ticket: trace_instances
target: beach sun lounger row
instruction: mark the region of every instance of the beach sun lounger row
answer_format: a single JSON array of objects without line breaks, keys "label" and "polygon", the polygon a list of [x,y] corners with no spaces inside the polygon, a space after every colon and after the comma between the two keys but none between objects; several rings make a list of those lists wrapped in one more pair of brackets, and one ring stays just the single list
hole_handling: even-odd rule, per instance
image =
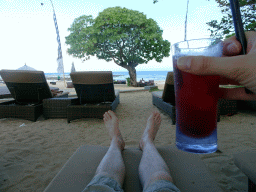
[{"label": "beach sun lounger row", "polygon": [[[114,90],[112,71],[86,72],[74,72],[70,74],[72,81],[72,85],[75,89],[78,97],[68,98],[68,93],[57,94],[54,98],[46,81],[45,74],[41,71],[28,71],[6,70],[2,70],[0,73],[10,92],[8,97],[12,96],[14,101],[5,102],[0,104],[0,118],[6,118],[10,117],[17,118],[22,118],[34,121],[41,115],[44,114],[45,119],[52,118],[67,118],[68,123],[75,119],[84,118],[101,118],[106,111],[111,110],[115,110],[119,102],[119,92]],[[166,79],[164,91],[152,92],[152,101],[154,105],[165,112],[170,115],[173,124],[176,124],[175,101],[175,97],[173,72],[169,72]],[[234,114],[237,112],[236,101],[231,101],[220,99],[219,102],[217,122],[220,122],[220,115],[229,114]]]},{"label": "beach sun lounger row", "polygon": [[30,71],[8,70],[1,70],[0,74],[11,94],[14,100],[0,103],[0,118],[18,118],[36,121],[39,116],[43,114],[46,119],[51,118],[67,118],[67,122],[81,118],[103,118],[103,115],[106,111],[115,109],[119,103],[119,92],[114,90],[112,71],[94,72],[75,72],[70,74],[74,86],[78,96],[73,98],[68,98],[68,93],[60,93],[56,92],[52,93],[47,83],[44,72],[40,71]]}]

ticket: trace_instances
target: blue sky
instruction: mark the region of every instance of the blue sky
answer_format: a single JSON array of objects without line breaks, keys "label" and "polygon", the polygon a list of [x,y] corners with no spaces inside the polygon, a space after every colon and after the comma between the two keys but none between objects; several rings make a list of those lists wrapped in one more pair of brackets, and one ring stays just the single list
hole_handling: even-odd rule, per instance
[{"label": "blue sky", "polygon": [[[58,45],[56,40],[56,36],[50,0],[1,0],[0,3],[1,10],[0,14],[1,26],[0,46],[1,58],[1,69],[17,69],[26,63],[28,66],[47,72],[57,72],[57,51]],[[168,0],[161,0],[157,3],[153,5],[153,0],[91,0],[87,1],[77,0],[53,0],[59,28],[63,55],[63,60],[65,72],[70,72],[72,62],[75,63],[76,70],[82,71],[89,70],[98,70],[127,71],[118,66],[113,62],[107,62],[103,60],[98,60],[96,57],[84,62],[67,54],[66,51],[68,47],[65,43],[65,37],[70,33],[66,30],[70,27],[74,19],[82,15],[92,15],[96,17],[98,13],[109,7],[119,6],[142,12],[149,18],[153,18],[164,31],[163,38],[171,42],[171,44],[184,40],[184,24],[187,4],[187,0],[174,1]],[[218,7],[214,0],[190,0],[189,7],[187,35],[187,39],[206,38],[210,35],[206,23],[214,19],[219,20],[222,16]],[[172,61],[171,56],[168,58],[164,58],[162,62],[151,61],[147,64],[143,64],[136,67],[137,71],[153,71],[157,70],[166,71],[172,71]]]}]

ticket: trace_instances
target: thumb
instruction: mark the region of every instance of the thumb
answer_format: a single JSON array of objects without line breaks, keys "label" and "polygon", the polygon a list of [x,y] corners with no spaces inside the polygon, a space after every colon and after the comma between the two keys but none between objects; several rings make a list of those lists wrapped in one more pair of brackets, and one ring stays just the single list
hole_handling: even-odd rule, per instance
[{"label": "thumb", "polygon": [[242,56],[224,57],[217,57],[195,56],[189,56],[181,57],[178,59],[177,66],[180,70],[193,74],[200,75],[218,75],[226,77],[230,79],[237,80],[237,76],[245,73],[246,68],[244,65],[246,60],[247,62],[248,60],[245,55],[240,55]]}]

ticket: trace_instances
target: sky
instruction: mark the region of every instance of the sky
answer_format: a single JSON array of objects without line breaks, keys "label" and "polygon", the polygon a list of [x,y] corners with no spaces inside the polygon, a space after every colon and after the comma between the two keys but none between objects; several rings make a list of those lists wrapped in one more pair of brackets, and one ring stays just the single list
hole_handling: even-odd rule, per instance
[{"label": "sky", "polygon": [[[57,73],[57,67],[58,46],[56,38],[57,37],[53,20],[53,10],[50,0],[1,0],[0,3],[1,8],[0,13],[1,29],[0,36],[0,51],[1,55],[0,60],[1,69],[16,69],[22,66],[26,63],[29,66],[47,73]],[[92,57],[83,63],[82,60],[67,54],[68,45],[65,44],[65,37],[69,35],[68,29],[71,25],[74,19],[82,15],[91,15],[95,18],[102,11],[107,8],[117,6],[124,7],[144,13],[147,17],[155,20],[163,31],[163,39],[168,40],[173,46],[173,44],[184,40],[185,20],[187,4],[187,0],[181,0],[177,1],[171,0],[161,0],[157,3],[153,5],[153,0],[60,0],[52,0],[54,6],[57,19],[62,49],[64,69],[65,72],[70,72],[73,61],[77,71],[98,71],[102,70],[115,71],[125,71],[127,70],[116,65],[113,61],[109,62]],[[190,0],[188,12],[187,39],[207,38],[211,36],[206,23],[212,20],[218,20],[222,17],[220,9],[214,0]],[[136,71],[172,71],[172,60],[170,51],[170,57],[164,59],[159,63],[154,60],[136,67]]]}]

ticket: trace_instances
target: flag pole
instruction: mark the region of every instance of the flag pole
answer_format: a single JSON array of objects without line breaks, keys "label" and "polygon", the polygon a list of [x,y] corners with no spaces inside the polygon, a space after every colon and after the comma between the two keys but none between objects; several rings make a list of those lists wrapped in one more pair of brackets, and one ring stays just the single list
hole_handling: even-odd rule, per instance
[{"label": "flag pole", "polygon": [[52,0],[50,0],[51,4],[52,4],[53,12],[53,16],[56,32],[57,36],[58,48],[58,56],[57,60],[58,64],[58,68],[57,69],[58,73],[63,73],[64,85],[64,87],[66,87],[66,83],[64,71],[63,59],[62,55],[61,44],[60,40],[58,27],[57,20],[53,4]]},{"label": "flag pole", "polygon": [[184,41],[187,41],[187,22],[188,10],[189,0],[187,0],[187,8],[186,12],[185,25],[185,34]]}]

